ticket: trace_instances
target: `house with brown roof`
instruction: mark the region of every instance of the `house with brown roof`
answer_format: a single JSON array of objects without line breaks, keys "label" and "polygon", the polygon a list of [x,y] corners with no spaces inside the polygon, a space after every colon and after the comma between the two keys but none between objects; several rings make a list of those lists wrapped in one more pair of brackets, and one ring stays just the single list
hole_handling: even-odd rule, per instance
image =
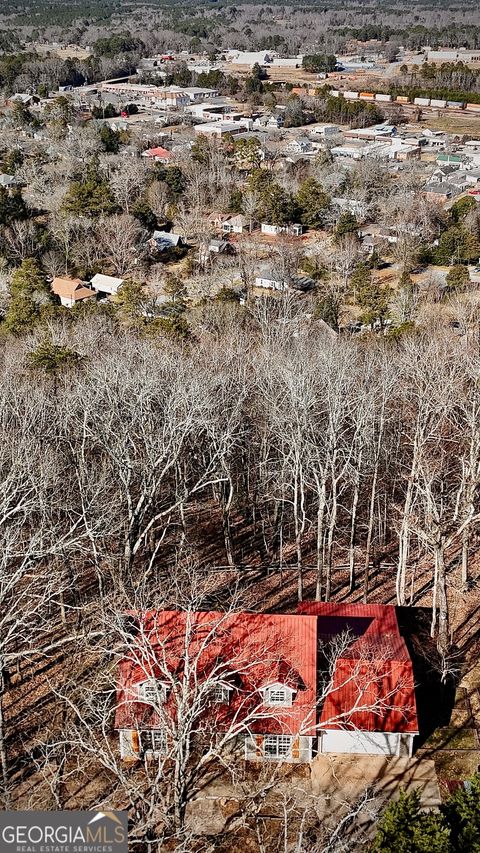
[{"label": "house with brown roof", "polygon": [[224,234],[228,234],[232,233],[236,234],[240,233],[251,232],[254,228],[254,224],[251,218],[246,217],[242,214],[232,216],[228,216],[222,223],[221,227]]},{"label": "house with brown roof", "polygon": [[79,278],[63,277],[54,277],[51,287],[52,292],[59,298],[62,305],[66,307],[72,307],[76,304],[85,300],[96,298],[98,292],[86,286]]}]

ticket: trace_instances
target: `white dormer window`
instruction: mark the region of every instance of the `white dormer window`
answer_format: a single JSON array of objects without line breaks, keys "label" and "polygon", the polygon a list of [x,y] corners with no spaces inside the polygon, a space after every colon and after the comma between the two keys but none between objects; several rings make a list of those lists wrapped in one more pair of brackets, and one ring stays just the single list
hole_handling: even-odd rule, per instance
[{"label": "white dormer window", "polygon": [[149,679],[138,685],[138,694],[140,701],[154,705],[158,704],[164,701],[165,697],[165,687],[163,683],[155,680],[156,679]]},{"label": "white dormer window", "polygon": [[230,690],[232,689],[224,685],[218,684],[213,688],[212,693],[212,702],[219,704],[229,704],[230,700]]},{"label": "white dormer window", "polygon": [[293,691],[285,685],[277,684],[264,688],[263,697],[264,704],[273,706],[284,707],[288,707],[292,705]]}]

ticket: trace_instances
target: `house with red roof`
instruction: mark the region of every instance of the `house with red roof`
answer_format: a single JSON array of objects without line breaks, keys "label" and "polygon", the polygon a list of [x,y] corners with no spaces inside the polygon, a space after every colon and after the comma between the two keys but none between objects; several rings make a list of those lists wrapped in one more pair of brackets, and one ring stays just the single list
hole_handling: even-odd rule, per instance
[{"label": "house with red roof", "polygon": [[358,753],[412,756],[414,738],[418,733],[413,666],[404,638],[400,634],[395,607],[385,605],[302,602],[298,607],[298,613],[318,616],[317,635],[319,648],[326,648],[333,643],[338,644],[333,674],[320,702],[318,722],[318,753]]},{"label": "house with red roof", "polygon": [[114,728],[119,732],[121,756],[128,760],[163,753],[187,731],[204,742],[214,736],[218,742],[241,745],[246,760],[310,761],[317,752],[342,752],[411,755],[413,738],[418,733],[412,664],[399,630],[394,608],[369,605],[340,605],[304,602],[296,614],[281,614],[157,611],[129,615],[128,647],[119,664]]},{"label": "house with red roof", "polygon": [[157,162],[167,163],[171,160],[172,156],[172,152],[160,146],[148,149],[142,152],[142,156],[151,159],[155,160]]}]

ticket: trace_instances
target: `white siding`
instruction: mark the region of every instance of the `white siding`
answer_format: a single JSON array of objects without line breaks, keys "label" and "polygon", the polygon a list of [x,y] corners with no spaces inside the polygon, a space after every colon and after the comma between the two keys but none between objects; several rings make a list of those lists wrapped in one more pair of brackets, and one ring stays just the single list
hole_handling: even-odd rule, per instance
[{"label": "white siding", "polygon": [[61,305],[65,307],[71,308],[74,304],[74,300],[70,298],[62,296],[60,298]]},{"label": "white siding", "polygon": [[285,284],[268,278],[257,277],[255,280],[255,284],[257,287],[261,287],[269,289],[278,290],[282,291],[287,289]]},{"label": "white siding", "polygon": [[139,751],[138,746],[139,741],[138,737],[138,733],[130,730],[119,730],[120,754],[122,759],[129,758],[138,758]]},{"label": "white siding", "polygon": [[348,753],[394,755],[398,754],[400,743],[400,735],[395,733],[350,731],[334,730],[322,732],[319,738],[319,753]]}]

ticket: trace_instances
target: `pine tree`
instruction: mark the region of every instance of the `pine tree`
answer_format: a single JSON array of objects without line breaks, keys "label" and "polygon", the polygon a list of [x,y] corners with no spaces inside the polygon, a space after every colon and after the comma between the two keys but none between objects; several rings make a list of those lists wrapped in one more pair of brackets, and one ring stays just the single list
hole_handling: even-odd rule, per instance
[{"label": "pine tree", "polygon": [[56,374],[63,368],[70,367],[79,363],[81,359],[80,354],[69,348],[54,344],[51,339],[47,338],[40,343],[36,349],[29,353],[28,360],[29,366],[35,369],[41,369],[48,374]]},{"label": "pine tree", "polygon": [[399,289],[404,291],[411,295],[414,291],[414,284],[413,280],[408,272],[404,271],[401,276],[399,280]]},{"label": "pine tree", "polygon": [[468,215],[472,210],[476,209],[476,200],[471,196],[466,196],[459,199],[454,203],[450,209],[450,218],[453,223],[458,223]]},{"label": "pine tree", "polygon": [[120,144],[120,133],[114,130],[107,125],[103,125],[99,132],[99,137],[102,143],[104,151],[115,154],[119,152]]},{"label": "pine tree", "polygon": [[20,190],[10,191],[0,186],[0,225],[9,225],[15,220],[23,220],[28,218],[28,211]]},{"label": "pine tree", "polygon": [[367,263],[361,262],[356,265],[351,274],[349,283],[352,296],[355,301],[359,301],[359,293],[372,286],[372,272]]},{"label": "pine tree", "polygon": [[115,303],[119,308],[125,320],[132,322],[140,320],[143,325],[144,317],[144,310],[147,299],[145,289],[141,283],[128,279],[123,282],[116,295]]},{"label": "pine tree", "polygon": [[375,839],[371,849],[372,853],[450,853],[449,830],[441,814],[423,811],[420,805],[420,796],[417,789],[409,793],[402,791],[398,801],[390,803],[380,821]]},{"label": "pine tree", "polygon": [[10,289],[11,298],[5,318],[5,326],[8,331],[15,334],[19,334],[30,331],[38,321],[45,308],[53,303],[52,295],[38,264],[34,259],[30,258],[23,261],[21,265],[14,273]]},{"label": "pine tree", "polygon": [[259,209],[259,219],[272,225],[282,226],[296,221],[298,217],[298,208],[294,196],[278,184],[274,183],[267,190],[260,198]]},{"label": "pine tree", "polygon": [[350,279],[350,286],[354,297],[357,303],[362,309],[362,321],[367,324],[371,324],[378,320],[382,325],[388,315],[389,295],[388,291],[372,279],[372,271],[366,263],[359,263],[355,268]]},{"label": "pine tree", "polygon": [[178,166],[171,166],[166,170],[164,179],[173,197],[176,198],[184,193],[187,182],[181,170]]},{"label": "pine tree", "polygon": [[314,319],[322,320],[330,326],[336,331],[338,331],[340,310],[340,302],[331,294],[326,294],[326,295],[318,299],[315,304],[313,314]]},{"label": "pine tree", "polygon": [[187,292],[185,285],[179,276],[172,273],[167,273],[163,289],[166,294],[171,297],[172,304],[184,304],[184,297],[186,296]]},{"label": "pine tree", "polygon": [[137,200],[135,204],[131,209],[132,214],[141,224],[145,229],[151,232],[158,228],[158,221],[157,217],[146,200],[143,198]]},{"label": "pine tree", "polygon": [[117,206],[114,201],[108,180],[101,173],[97,159],[93,158],[88,167],[85,174],[71,184],[63,202],[63,208],[67,213],[80,216],[94,217],[111,214],[117,210]]},{"label": "pine tree", "polygon": [[480,255],[480,243],[479,239],[465,228],[463,224],[460,224],[452,226],[442,233],[439,239],[438,244],[433,252],[433,261],[437,264],[457,264],[463,261],[468,262],[476,261]]},{"label": "pine tree", "polygon": [[337,240],[344,235],[349,233],[356,234],[359,227],[358,221],[354,215],[348,211],[346,211],[340,215],[335,232],[335,239]]},{"label": "pine tree", "polygon": [[451,267],[446,277],[446,281],[449,291],[454,291],[459,292],[465,290],[470,280],[469,273],[467,267],[461,264],[456,264]]},{"label": "pine tree", "polygon": [[301,210],[300,221],[305,225],[315,228],[321,228],[325,220],[325,215],[329,206],[330,200],[320,184],[315,178],[311,177],[303,181],[299,189],[296,197],[297,203]]},{"label": "pine tree", "polygon": [[460,788],[452,794],[442,808],[443,815],[450,828],[451,849],[452,853],[480,853],[480,774],[476,774],[468,784],[466,788]]}]

